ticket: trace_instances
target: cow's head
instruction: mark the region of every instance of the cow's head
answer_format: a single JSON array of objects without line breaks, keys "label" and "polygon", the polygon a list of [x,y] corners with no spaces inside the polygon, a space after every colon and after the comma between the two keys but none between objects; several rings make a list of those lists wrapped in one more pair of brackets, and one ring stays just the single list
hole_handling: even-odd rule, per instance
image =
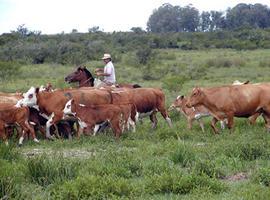
[{"label": "cow's head", "polygon": [[39,91],[39,88],[31,87],[27,92],[23,94],[23,98],[20,103],[23,106],[27,106],[32,107],[37,105],[37,95]]},{"label": "cow's head", "polygon": [[244,85],[249,83],[251,81],[248,80],[244,82],[240,82],[239,80],[235,80],[232,84],[233,85]]},{"label": "cow's head", "polygon": [[179,96],[181,95],[179,95],[176,99],[171,105],[169,108],[169,112],[170,111],[174,109],[181,108],[184,106],[185,106],[185,101],[186,99],[184,95]]},{"label": "cow's head", "polygon": [[186,106],[190,108],[195,106],[197,105],[201,105],[203,101],[203,97],[201,88],[197,87],[193,89],[191,94],[189,98],[187,100]]},{"label": "cow's head", "polygon": [[64,109],[63,110],[64,115],[71,115],[75,116],[76,113],[72,110],[74,106],[74,99],[70,99],[72,100],[69,100],[66,104]]}]

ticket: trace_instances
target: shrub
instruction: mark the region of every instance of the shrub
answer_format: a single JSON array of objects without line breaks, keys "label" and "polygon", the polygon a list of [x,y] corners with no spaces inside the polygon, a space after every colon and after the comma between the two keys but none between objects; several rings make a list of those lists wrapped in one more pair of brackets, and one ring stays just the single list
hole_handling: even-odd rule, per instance
[{"label": "shrub", "polygon": [[259,63],[259,66],[262,67],[270,67],[270,59],[263,59],[265,60],[261,60]]},{"label": "shrub", "polygon": [[214,162],[210,160],[198,160],[200,161],[196,162],[194,169],[193,169],[196,174],[202,175],[206,175],[212,178],[221,178],[225,176],[224,172],[222,172],[222,170],[218,168]]},{"label": "shrub", "polygon": [[230,59],[222,57],[218,57],[220,58],[210,59],[206,61],[206,66],[209,67],[230,67],[234,64],[233,63]]},{"label": "shrub", "polygon": [[72,162],[69,161],[60,156],[52,158],[53,159],[48,158],[44,155],[41,156],[29,159],[27,163],[28,172],[30,177],[31,181],[45,187],[52,183],[59,182],[66,180],[72,179],[76,177],[78,169],[78,163]]},{"label": "shrub", "polygon": [[10,163],[6,161],[0,159],[0,164],[1,168],[0,173],[0,199],[13,199],[19,196],[20,194],[20,190],[21,188],[19,186],[21,181],[18,173],[22,172],[21,171],[21,169],[17,166],[15,167]]},{"label": "shrub", "polygon": [[138,60],[140,64],[144,65],[148,63],[152,56],[153,56],[152,49],[148,47],[144,47],[142,48],[138,50],[137,49],[136,55]]},{"label": "shrub", "polygon": [[246,160],[251,161],[265,156],[269,156],[266,148],[264,144],[259,141],[258,142],[248,143],[240,143],[234,144],[236,143],[231,144],[226,147],[225,148],[225,155],[229,156],[230,157],[238,157],[243,160]]},{"label": "shrub", "polygon": [[183,75],[180,75],[176,76],[168,76],[163,79],[163,88],[168,89],[170,91],[180,91],[182,89],[182,85],[189,79],[185,76]]},{"label": "shrub", "polygon": [[261,184],[268,187],[270,186],[270,168],[262,168],[260,169],[255,173],[253,177],[253,181]]},{"label": "shrub", "polygon": [[20,66],[17,62],[13,62],[7,61],[8,62],[2,61],[0,61],[0,81],[4,81],[3,80],[12,78],[18,76],[20,73]]},{"label": "shrub", "polygon": [[134,182],[126,179],[113,176],[95,176],[89,175],[91,176],[86,176],[78,178],[74,180],[67,182],[62,185],[55,188],[52,194],[55,199],[109,199],[113,199],[121,197],[130,197],[134,196],[137,192],[134,186]]},{"label": "shrub", "polygon": [[202,175],[202,176],[193,174],[187,175],[182,174],[178,172],[174,173],[173,172],[169,174],[167,174],[155,175],[148,178],[146,185],[146,191],[151,194],[163,193],[186,194],[190,193],[195,190],[199,188],[205,187],[209,189],[209,191],[215,193],[219,193],[225,190],[226,190],[226,186],[222,183],[215,179],[212,179],[207,176]]},{"label": "shrub", "polygon": [[16,160],[19,156],[19,152],[18,151],[15,147],[15,146],[11,144],[9,146],[3,145],[5,144],[0,144],[0,159],[2,159],[10,161]]},{"label": "shrub", "polygon": [[189,147],[185,145],[182,145],[177,148],[177,149],[173,154],[172,152],[171,159],[175,164],[179,164],[184,167],[191,166],[193,161],[195,160],[195,155],[194,151],[192,151]]}]

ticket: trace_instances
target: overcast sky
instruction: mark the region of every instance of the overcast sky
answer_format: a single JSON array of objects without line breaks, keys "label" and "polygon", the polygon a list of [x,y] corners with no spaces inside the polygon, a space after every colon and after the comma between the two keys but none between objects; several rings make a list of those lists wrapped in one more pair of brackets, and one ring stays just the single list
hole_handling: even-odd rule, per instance
[{"label": "overcast sky", "polygon": [[69,33],[72,29],[76,29],[80,32],[87,32],[89,27],[98,26],[105,32],[120,31],[128,31],[133,27],[141,27],[145,29],[148,18],[153,12],[153,10],[165,3],[169,3],[173,5],[177,5],[182,7],[191,4],[200,11],[210,11],[208,10],[224,11],[229,7],[233,7],[239,3],[246,3],[251,4],[260,3],[269,7],[270,7],[270,0],[166,0],[95,0],[0,0],[0,34],[9,32],[16,29],[19,25],[25,24],[28,29],[41,31],[44,34],[52,34],[64,32]]}]

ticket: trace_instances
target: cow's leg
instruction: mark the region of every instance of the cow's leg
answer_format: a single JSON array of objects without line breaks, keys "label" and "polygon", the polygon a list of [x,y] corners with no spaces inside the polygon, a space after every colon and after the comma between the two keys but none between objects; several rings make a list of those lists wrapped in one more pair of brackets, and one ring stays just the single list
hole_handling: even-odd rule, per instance
[{"label": "cow's leg", "polygon": [[165,108],[158,108],[159,111],[163,117],[167,122],[170,128],[172,128],[172,122],[168,115],[168,114]]},{"label": "cow's leg", "polygon": [[34,142],[39,143],[39,141],[36,137],[35,132],[33,128],[28,122],[29,121],[25,121],[23,122],[19,122],[19,124],[22,128],[23,129],[23,133],[20,137],[19,141],[19,145],[22,145],[22,143],[24,139],[25,134],[29,133],[30,131],[30,134]]},{"label": "cow's leg", "polygon": [[224,130],[226,126],[227,120],[228,119],[223,119],[225,120],[221,120],[220,123],[221,129]]},{"label": "cow's leg", "polygon": [[4,122],[0,121],[0,136],[6,145],[8,146],[8,140],[7,136],[5,132],[5,127]]},{"label": "cow's leg", "polygon": [[213,117],[211,122],[211,126],[215,134],[218,134],[219,132],[220,131],[216,128],[216,124],[218,121],[218,119],[214,117]]},{"label": "cow's leg", "polygon": [[152,127],[154,130],[157,126],[157,120],[156,113],[158,112],[154,111],[150,114],[150,119],[152,123]]},{"label": "cow's leg", "polygon": [[136,132],[136,125],[135,121],[133,121],[130,117],[128,120],[128,124],[132,127],[132,131],[135,132]]},{"label": "cow's leg", "polygon": [[188,122],[188,129],[191,130],[192,128],[192,122],[193,120],[189,117],[187,118]]},{"label": "cow's leg", "polygon": [[117,118],[111,119],[110,123],[116,138],[117,139],[119,139],[121,134],[120,121],[119,117],[115,117]]},{"label": "cow's leg", "polygon": [[249,118],[249,122],[251,125],[255,124],[256,120],[261,114],[262,113],[256,113],[250,117]]},{"label": "cow's leg", "polygon": [[233,114],[229,114],[228,116],[227,114],[228,124],[227,124],[229,131],[230,129],[230,133],[232,133],[233,130],[234,120],[233,121],[234,117]]},{"label": "cow's leg", "polygon": [[201,119],[199,119],[197,120],[201,128],[203,133],[205,132],[204,128],[204,124]]},{"label": "cow's leg", "polygon": [[263,118],[265,122],[265,126],[267,129],[269,133],[270,131],[270,113],[266,113],[266,112],[262,114]]},{"label": "cow's leg", "polygon": [[53,140],[53,138],[50,133],[50,127],[55,124],[57,124],[62,118],[63,114],[61,113],[55,113],[53,112],[50,116],[47,122],[46,123],[46,138],[49,139]]}]

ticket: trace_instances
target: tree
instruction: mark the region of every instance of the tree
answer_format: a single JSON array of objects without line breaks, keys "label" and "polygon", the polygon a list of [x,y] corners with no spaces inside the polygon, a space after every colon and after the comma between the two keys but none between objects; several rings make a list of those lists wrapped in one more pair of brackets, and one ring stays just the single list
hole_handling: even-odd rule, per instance
[{"label": "tree", "polygon": [[211,21],[211,17],[210,19],[211,14],[208,12],[203,11],[201,15],[201,19],[200,26],[201,31],[209,31],[210,29]]},{"label": "tree", "polygon": [[140,34],[141,33],[145,33],[145,31],[140,27],[132,27],[130,30],[135,33]]},{"label": "tree", "polygon": [[189,5],[185,7],[180,9],[180,30],[187,32],[194,32],[198,30],[199,22],[199,11],[194,7],[191,6],[193,5]]},{"label": "tree", "polygon": [[179,32],[180,30],[180,7],[178,6],[173,6],[170,4],[166,3],[161,6],[156,10],[155,9],[153,13],[149,18],[149,19],[147,23],[147,30],[151,32],[161,33],[168,32]]},{"label": "tree", "polygon": [[94,26],[90,28],[88,28],[88,32],[91,33],[95,33],[102,32],[102,29],[101,31],[99,26]]},{"label": "tree", "polygon": [[270,11],[267,6],[265,6],[261,4],[254,4],[256,5],[240,3],[231,9],[228,9],[227,12],[226,18],[227,24],[227,28],[230,29],[236,29],[242,27],[261,28],[265,28],[270,27]]}]

